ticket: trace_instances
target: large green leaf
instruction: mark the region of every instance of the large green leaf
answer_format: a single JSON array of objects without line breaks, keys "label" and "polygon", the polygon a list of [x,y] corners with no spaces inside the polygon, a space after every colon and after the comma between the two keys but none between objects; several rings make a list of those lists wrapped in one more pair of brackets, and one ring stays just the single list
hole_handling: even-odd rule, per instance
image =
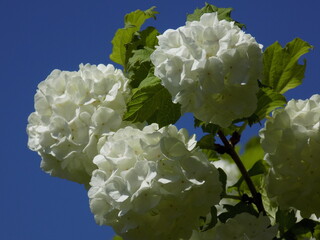
[{"label": "large green leaf", "polygon": [[[205,13],[208,13],[217,12],[218,16],[218,19],[221,20],[234,21],[231,17],[232,8],[219,8],[211,4],[205,3],[205,5],[203,8],[194,10],[194,13],[190,14],[187,15],[187,21],[199,21],[200,17]],[[236,25],[241,28],[243,28],[245,25],[235,21]]]},{"label": "large green leaf", "polygon": [[145,21],[150,18],[155,18],[156,13],[158,12],[154,11],[155,7],[153,7],[145,11],[139,10],[137,10],[126,15],[124,20],[125,22],[125,27],[117,30],[117,31],[112,41],[113,47],[112,53],[110,55],[110,59],[115,62],[123,66],[127,65],[126,64],[126,45],[130,43],[134,37],[135,33],[140,30],[140,28]]},{"label": "large green leaf", "polygon": [[161,85],[160,80],[155,77],[150,76],[140,83],[141,87],[137,88],[133,90],[133,95],[130,101],[127,106],[127,111],[123,119],[134,122],[142,122],[147,121],[148,124],[154,123],[158,123],[160,127],[175,123],[179,119],[181,115],[180,109],[180,105],[172,102],[170,93]]},{"label": "large green leaf", "polygon": [[264,53],[263,58],[263,62],[264,66],[262,84],[271,87],[275,91],[279,93],[283,93],[290,89],[294,88],[302,83],[306,66],[306,60],[302,65],[298,63],[299,58],[313,48],[310,44],[298,38],[296,38],[285,46],[283,49],[280,44],[276,42],[267,48]]}]

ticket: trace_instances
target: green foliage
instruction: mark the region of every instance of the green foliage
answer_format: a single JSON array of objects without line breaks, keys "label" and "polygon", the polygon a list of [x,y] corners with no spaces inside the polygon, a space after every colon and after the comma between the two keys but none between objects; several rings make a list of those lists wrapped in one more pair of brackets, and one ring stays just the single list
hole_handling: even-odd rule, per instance
[{"label": "green foliage", "polygon": [[249,118],[249,124],[252,124],[259,121],[263,119],[267,116],[275,109],[279,107],[283,107],[287,102],[285,97],[281,94],[273,90],[272,88],[268,87],[261,87],[258,92],[257,95],[258,100],[257,107],[257,108],[254,114],[252,115],[256,117],[256,119],[251,118],[250,120]]},{"label": "green foliage", "polygon": [[282,235],[288,230],[292,228],[296,222],[297,218],[296,220],[295,214],[293,210],[281,210],[279,208],[276,214],[276,221],[279,225],[279,230],[281,235]]},{"label": "green foliage", "polygon": [[[173,104],[170,93],[161,85],[161,80],[154,75],[154,68],[151,62],[150,57],[158,43],[157,37],[160,33],[153,27],[147,27],[144,31],[140,29],[146,20],[155,17],[157,13],[153,7],[145,11],[137,10],[126,15],[124,20],[125,26],[117,31],[112,41],[113,50],[109,58],[124,67],[124,72],[129,79],[132,89],[132,96],[128,104],[124,120],[135,122],[159,123],[160,127],[175,123],[181,116],[179,104]],[[306,66],[306,60],[302,65],[298,63],[300,57],[312,49],[311,45],[297,37],[283,48],[277,41],[266,49],[263,56],[263,76],[259,85],[260,89],[257,94],[258,102],[256,111],[249,118],[237,119],[227,128],[222,128],[217,125],[203,122],[195,118],[194,127],[201,127],[206,134],[198,141],[197,145],[208,157],[212,161],[222,159],[233,161],[230,156],[223,151],[226,147],[215,143],[217,132],[221,130],[239,155],[240,146],[236,146],[238,136],[240,141],[240,136],[245,127],[261,121],[277,108],[285,106],[287,102],[283,94],[290,89],[294,88],[302,83]],[[228,204],[224,205],[226,211],[217,216],[217,209],[213,206],[211,210],[212,220],[208,223],[206,217],[202,218],[203,222],[201,230],[205,231],[217,225],[218,218],[223,223],[240,213],[247,212],[255,216],[259,215],[253,203],[254,199],[247,196],[248,188],[242,175],[235,184],[228,188],[228,192],[236,193],[239,195],[231,195],[239,202],[234,206]],[[276,222],[279,226],[280,239],[304,239],[301,237],[320,236],[320,228],[319,223],[309,219],[303,219],[298,223],[294,211],[284,210],[279,210],[275,213],[274,207],[272,211],[275,215]],[[246,145],[241,159],[252,181],[257,189],[261,186],[260,193],[266,194],[263,184],[265,175],[268,170],[268,165],[263,160],[264,152],[261,147],[259,137],[252,137]],[[206,3],[204,7],[196,10],[187,16],[187,21],[198,21],[204,13],[217,12],[219,20],[234,21],[231,17],[232,8],[219,8],[213,5]],[[227,174],[219,167],[219,177],[223,187],[222,197],[228,197],[226,192]],[[244,28],[245,25],[235,21],[237,27]],[[122,240],[120,236],[115,236],[112,240]]]},{"label": "green foliage", "polygon": [[239,134],[244,130],[245,126],[245,124],[243,125],[239,125],[231,124],[229,127],[225,128],[221,128],[220,126],[210,123],[206,123],[196,118],[194,118],[194,127],[201,127],[202,131],[206,133],[212,133],[210,134],[216,135],[219,130],[220,130],[223,132],[225,136],[232,135],[234,132],[238,132]]},{"label": "green foliage", "polygon": [[227,180],[227,176],[223,169],[222,168],[218,168],[219,174],[219,179],[222,184],[222,190],[223,188],[221,195],[222,197],[226,195],[226,190]]},{"label": "green foliage", "polygon": [[227,210],[227,212],[221,213],[218,217],[219,220],[224,223],[230,218],[232,218],[236,216],[238,214],[245,212],[247,212],[257,217],[259,216],[259,213],[255,210],[251,204],[242,201],[237,204],[233,206],[234,205],[230,205],[226,204],[222,206]]},{"label": "green foliage", "polygon": [[[213,5],[206,3],[205,2],[205,6],[203,8],[194,10],[194,13],[190,14],[187,15],[187,21],[199,21],[200,17],[205,13],[209,13],[216,12],[218,13],[218,19],[221,20],[234,21],[231,17],[232,8],[219,8]],[[245,25],[235,21],[236,25],[241,28],[245,27]]]},{"label": "green foliage", "polygon": [[209,134],[204,136],[197,142],[197,146],[202,149],[202,150],[207,156],[209,160],[217,160],[218,158],[218,156],[215,150],[215,146],[214,145],[215,139],[213,134]]},{"label": "green foliage", "polygon": [[150,56],[153,51],[154,50],[148,47],[146,47],[141,49],[135,50],[132,51],[132,56],[128,61],[128,77],[131,79],[130,84],[132,88],[137,88],[144,79],[156,78],[153,74],[153,66],[150,60]]},{"label": "green foliage", "polygon": [[319,232],[320,223],[316,221],[309,219],[303,219],[297,223],[297,219],[295,215],[295,211],[293,210],[280,210],[279,208],[276,214],[276,221],[279,225],[280,237],[281,235],[280,239],[290,240],[301,239],[306,239],[311,237],[312,236],[318,236]]},{"label": "green foliage", "polygon": [[[211,216],[211,221],[207,224],[200,228],[203,232],[208,230],[214,227],[218,222],[217,214],[217,210],[215,206],[214,206],[212,207],[211,208],[211,212],[210,210]],[[203,219],[206,220],[206,218]]]},{"label": "green foliage", "polygon": [[[126,15],[124,19],[125,27],[117,30],[117,31],[112,41],[113,47],[112,53],[110,55],[110,59],[115,62],[125,67],[126,69],[127,56],[126,51],[127,53],[126,45],[132,42],[134,38],[134,34],[139,31],[142,25],[146,20],[150,18],[155,18],[156,13],[158,12],[154,11],[155,7],[153,7],[145,11],[137,10]],[[150,39],[145,41],[151,41]]]},{"label": "green foliage", "polygon": [[296,38],[285,46],[283,49],[280,44],[276,42],[267,48],[264,53],[263,58],[264,69],[263,74],[262,84],[271,87],[274,91],[282,94],[288,90],[294,88],[302,83],[306,66],[306,62],[304,59],[304,64],[302,65],[298,63],[299,58],[310,50],[312,46],[306,42],[298,38]]},{"label": "green foliage", "polygon": [[115,235],[117,236],[114,236],[112,240],[123,240],[123,238],[119,236]]},{"label": "green foliage", "polygon": [[180,105],[172,103],[170,94],[161,84],[159,79],[151,75],[141,82],[140,87],[133,89],[133,95],[130,101],[127,106],[127,111],[124,117],[124,120],[135,122],[143,122],[145,121],[149,124],[154,123],[158,123],[160,127],[175,123],[179,119],[181,115],[180,110]]}]

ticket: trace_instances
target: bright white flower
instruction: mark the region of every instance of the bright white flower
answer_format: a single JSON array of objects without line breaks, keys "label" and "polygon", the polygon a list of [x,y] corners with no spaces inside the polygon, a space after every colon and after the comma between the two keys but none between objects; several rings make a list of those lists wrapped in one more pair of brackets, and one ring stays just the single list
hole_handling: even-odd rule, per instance
[{"label": "bright white flower", "polygon": [[301,211],[301,216],[308,217],[313,213],[320,217],[320,185],[315,183],[320,183],[320,134],[319,130],[320,120],[320,95],[313,95],[310,99],[304,100],[291,100],[284,109],[279,109],[273,112],[272,118],[267,120],[264,128],[260,130],[260,134],[262,146],[266,153],[265,158],[271,165],[271,170],[267,178],[267,189],[269,197],[274,198],[282,209],[293,207]]},{"label": "bright white flower", "polygon": [[42,158],[41,168],[52,175],[81,183],[89,184],[91,173],[97,167],[93,164],[92,160],[98,153],[97,145],[102,136],[116,130],[123,126],[122,117],[126,109],[126,103],[130,93],[128,85],[128,81],[120,70],[115,69],[112,65],[81,65],[78,72],[72,72],[55,70],[43,81],[38,85],[38,89],[35,95],[35,111],[29,116],[27,130],[29,136],[28,145],[31,150],[37,151]]},{"label": "bright white flower", "polygon": [[225,20],[219,21],[216,13],[207,13],[201,16],[200,21],[187,22],[185,26],[181,27],[176,30],[169,29],[159,36],[159,45],[151,56],[151,60],[155,66],[155,75],[161,79],[163,84],[171,94],[174,102],[182,104],[182,112],[193,112],[197,118],[208,123],[209,122],[225,127],[229,126],[233,120],[250,116],[256,110],[258,85],[257,80],[260,75],[262,67],[262,45],[259,45],[250,34],[246,34],[233,22],[229,22]]},{"label": "bright white flower", "polygon": [[278,228],[277,226],[270,226],[270,221],[268,217],[261,215],[257,217],[245,212],[240,214],[239,214],[234,217],[227,220],[226,223],[218,223],[218,225],[213,228],[209,230],[204,232],[200,232],[194,231],[192,236],[189,240],[252,240],[272,240],[276,236]]},{"label": "bright white flower", "polygon": [[159,129],[157,124],[153,124],[141,130],[130,127],[118,130],[114,135],[109,136],[99,155],[94,158],[94,163],[99,167],[93,173],[90,183],[91,187],[88,194],[90,201],[90,206],[97,223],[112,226],[116,232],[125,239],[150,239],[155,240],[187,238],[191,236],[192,231],[197,225],[200,216],[204,216],[209,212],[211,207],[219,202],[222,189],[217,170],[208,160],[206,156],[196,146],[195,136],[189,138],[186,129],[177,130],[173,125]]}]

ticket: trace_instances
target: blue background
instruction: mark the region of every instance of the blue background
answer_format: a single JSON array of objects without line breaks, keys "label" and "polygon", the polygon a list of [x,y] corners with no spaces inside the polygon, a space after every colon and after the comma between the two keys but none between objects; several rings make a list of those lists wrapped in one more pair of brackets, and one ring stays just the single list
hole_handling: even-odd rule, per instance
[{"label": "blue background", "polygon": [[[27,148],[26,128],[28,115],[34,111],[33,98],[38,84],[55,68],[77,72],[79,63],[110,63],[108,56],[111,52],[111,41],[116,29],[123,27],[123,18],[126,13],[139,9],[145,10],[155,4],[160,14],[156,21],[148,20],[147,24],[156,26],[160,32],[170,28],[177,28],[185,23],[186,13],[192,13],[195,8],[204,6],[204,1],[194,0],[130,0],[124,1],[108,0],[78,1],[64,0],[47,1],[43,0],[0,0],[0,69],[1,91],[0,97],[1,109],[1,127],[0,204],[0,240],[51,240],[78,239],[110,240],[113,235],[112,230],[108,227],[96,225],[89,209],[86,192],[82,185],[51,177],[39,169],[40,159],[38,155]],[[320,93],[320,40],[319,15],[320,3],[316,0],[295,1],[291,0],[270,0],[266,1],[248,0],[208,1],[220,7],[234,7],[233,18],[247,25],[247,31],[266,47],[277,40],[283,45],[296,37],[300,37],[315,46],[314,50],[306,56],[308,62],[305,80],[302,86],[288,92],[287,98],[306,98],[316,93]],[[190,118],[186,117],[178,122],[179,127],[185,127],[194,132]],[[257,133],[257,127],[247,131],[247,136]]]}]

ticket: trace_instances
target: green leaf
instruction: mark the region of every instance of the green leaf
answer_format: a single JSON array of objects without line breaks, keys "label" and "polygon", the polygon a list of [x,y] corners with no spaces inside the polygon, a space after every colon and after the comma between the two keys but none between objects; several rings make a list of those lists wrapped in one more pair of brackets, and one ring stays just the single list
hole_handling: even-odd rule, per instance
[{"label": "green leaf", "polygon": [[133,50],[133,55],[128,61],[128,65],[129,71],[134,65],[138,64],[141,65],[142,63],[149,62],[150,60],[150,56],[154,50],[148,47],[145,47],[145,48],[137,50]]},{"label": "green leaf", "polygon": [[285,231],[286,231],[292,227],[296,223],[297,217],[296,219],[294,210],[282,210],[279,208],[276,214],[276,221],[279,225],[279,230],[281,235],[283,235]]},{"label": "green leaf", "polygon": [[141,44],[146,47],[148,47],[154,49],[155,47],[158,43],[158,39],[157,37],[159,34],[158,30],[153,27],[147,27],[146,29],[140,32],[140,44]]},{"label": "green leaf", "polygon": [[[282,107],[287,103],[286,98],[281,94],[268,87],[261,87],[257,95],[258,101],[257,105],[257,109],[253,115],[257,116],[258,121],[262,120],[263,119],[270,114],[273,110],[277,108]],[[251,124],[253,123],[252,121]]]},{"label": "green leaf", "polygon": [[133,54],[131,58],[129,59],[128,64],[128,75],[127,75],[130,80],[130,86],[133,88],[137,88],[144,79],[147,78],[154,77],[154,68],[150,60],[150,56],[153,51],[153,49],[146,47],[145,48],[137,50],[133,50]]},{"label": "green leaf", "polygon": [[197,127],[201,127],[203,132],[210,133],[214,135],[217,134],[217,133],[220,128],[218,125],[212,124],[211,123],[207,124],[204,122],[196,118],[194,118],[194,125],[195,129]]},{"label": "green leaf", "polygon": [[145,11],[139,10],[130,13],[125,16],[125,27],[121,29],[118,29],[112,41],[113,47],[112,53],[110,55],[110,59],[115,62],[125,67],[126,65],[126,45],[130,43],[134,37],[134,33],[135,33],[140,30],[140,28],[145,21],[150,18],[155,18],[156,13],[158,12],[154,11],[155,7],[153,7]]},{"label": "green leaf", "polygon": [[123,240],[123,238],[119,236],[117,236],[117,235],[113,237],[113,240]]},{"label": "green leaf", "polygon": [[194,118],[194,127],[201,127],[203,132],[210,133],[214,135],[220,130],[224,133],[225,136],[230,135],[231,135],[235,132],[238,132],[240,135],[242,131],[242,126],[238,126],[234,124],[233,124],[226,128],[221,128],[220,126],[210,123],[206,123],[196,118]]},{"label": "green leaf", "polygon": [[[134,122],[142,122],[147,121],[148,124],[154,123],[158,123],[160,127],[175,123],[179,119],[181,115],[180,109],[180,105],[172,103],[171,96],[169,92],[161,85],[159,79],[157,82],[154,78],[151,80],[147,78],[141,83],[142,87],[137,88],[133,90],[133,95],[131,99],[127,105],[127,111],[123,119]],[[150,80],[150,81],[147,85],[145,82]]]},{"label": "green leaf", "polygon": [[[154,27],[148,27],[144,30],[135,32],[132,39],[130,43],[125,44],[126,51],[125,60],[125,64],[127,64],[130,59],[134,54],[135,49],[136,50],[143,49],[145,48],[154,49],[158,42],[157,35],[158,37],[159,33]],[[132,60],[130,65],[134,65]]]},{"label": "green leaf", "polygon": [[218,222],[217,214],[217,210],[215,206],[212,206],[211,209],[210,214],[211,212],[211,221],[205,226],[201,229],[202,232],[206,231],[214,227]]},{"label": "green leaf", "polygon": [[[303,219],[300,221],[296,223],[294,222],[297,220],[293,211],[290,211],[290,216],[288,215],[284,215],[280,220],[279,224],[279,228],[281,235],[282,239],[290,240],[295,239],[310,239],[310,235],[312,236],[316,236],[320,233],[318,233],[320,222],[309,219]],[[288,229],[288,231],[287,231],[283,234],[283,229]],[[303,238],[303,236],[308,236],[307,238]],[[283,223],[284,227],[280,225]]]},{"label": "green leaf", "polygon": [[204,136],[197,142],[197,146],[202,149],[202,152],[205,153],[210,161],[218,160],[218,156],[216,151],[215,150],[215,145],[214,147],[215,140],[214,135],[210,134]]},{"label": "green leaf", "polygon": [[125,71],[127,72],[127,76],[130,80],[130,84],[132,88],[137,88],[142,80],[146,78],[149,75],[154,72],[153,68],[154,68],[153,64],[151,63],[150,56],[154,50],[154,48],[158,41],[157,36],[159,34],[157,30],[153,27],[149,27],[141,32],[136,32],[134,38],[130,43],[126,45],[126,57],[125,64],[126,62]]},{"label": "green leaf", "polygon": [[[218,19],[221,20],[234,21],[231,17],[232,8],[219,8],[213,5],[206,3],[205,2],[205,6],[203,8],[199,9],[198,8],[193,12],[195,13],[189,14],[187,16],[187,21],[199,21],[201,16],[205,13],[209,13],[216,12],[218,13]],[[235,20],[235,24],[239,27],[242,28],[246,26],[236,21]]]},{"label": "green leaf", "polygon": [[125,23],[125,28],[129,28],[134,27],[140,28],[147,19],[152,18],[156,18],[156,14],[158,14],[158,12],[154,11],[155,7],[155,6],[152,7],[144,11],[140,10],[139,9],[135,11],[125,15],[124,21]]},{"label": "green leaf", "polygon": [[292,226],[290,231],[294,233],[296,235],[300,235],[305,234],[310,232],[313,233],[317,225],[318,226],[320,224],[319,222],[309,219],[303,219],[297,223],[293,226]]},{"label": "green leaf", "polygon": [[222,184],[222,188],[223,188],[221,195],[222,197],[226,195],[226,191],[227,179],[227,175],[223,169],[222,168],[218,168],[219,176],[219,180]]},{"label": "green leaf", "polygon": [[209,149],[214,150],[214,145],[215,139],[213,134],[209,134],[204,136],[197,142],[197,146],[201,148],[202,149]]},{"label": "green leaf", "polygon": [[154,77],[153,73],[149,73],[147,77],[139,83],[139,88],[147,87],[150,86],[157,85],[161,83],[161,80],[155,76]]},{"label": "green leaf", "polygon": [[304,60],[304,65],[298,64],[299,58],[313,48],[310,44],[298,38],[296,38],[285,46],[283,49],[280,44],[276,42],[267,48],[264,53],[263,57],[263,61],[264,67],[262,84],[266,85],[270,87],[275,91],[279,93],[283,93],[290,89],[294,88],[302,83],[306,66],[306,61]]},{"label": "green leaf", "polygon": [[230,218],[236,217],[235,216],[238,214],[245,212],[247,212],[257,217],[259,216],[259,213],[253,208],[252,204],[248,204],[244,202],[240,202],[234,206],[232,205],[226,205],[228,204],[223,205],[227,212],[221,213],[218,217],[219,220],[224,223]]}]

